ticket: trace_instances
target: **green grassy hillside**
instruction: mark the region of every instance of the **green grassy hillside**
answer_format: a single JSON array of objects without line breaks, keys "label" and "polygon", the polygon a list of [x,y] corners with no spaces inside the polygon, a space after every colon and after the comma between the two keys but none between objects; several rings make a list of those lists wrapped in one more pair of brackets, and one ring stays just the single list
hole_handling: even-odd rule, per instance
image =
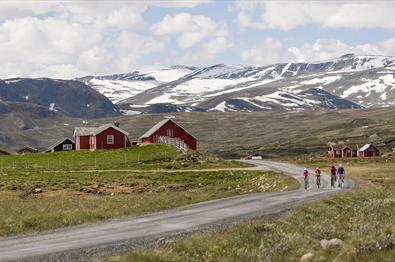
[{"label": "green grassy hillside", "polygon": [[191,153],[188,158],[185,155],[179,154],[175,148],[165,145],[153,144],[155,145],[149,145],[124,149],[91,151],[75,151],[48,153],[43,153],[22,155],[0,156],[0,173],[31,172],[47,171],[52,172],[56,171],[83,170],[129,170],[136,169],[140,170],[155,169],[193,169],[212,168],[235,167],[245,167],[249,165],[243,163],[232,161],[228,162],[215,157],[197,152]]}]

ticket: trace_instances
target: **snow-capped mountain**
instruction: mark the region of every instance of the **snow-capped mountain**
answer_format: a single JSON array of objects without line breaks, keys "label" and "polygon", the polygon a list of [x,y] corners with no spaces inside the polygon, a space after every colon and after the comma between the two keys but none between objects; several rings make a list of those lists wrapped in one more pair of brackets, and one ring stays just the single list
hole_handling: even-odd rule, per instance
[{"label": "snow-capped mountain", "polygon": [[117,74],[101,76],[89,76],[76,79],[87,84],[101,93],[106,96],[115,103],[126,98],[134,96],[144,91],[155,87],[178,79],[192,72],[197,68],[189,67],[175,66],[167,69],[164,69],[140,72],[136,72],[121,74]]},{"label": "snow-capped mountain", "polygon": [[81,78],[81,80],[106,96],[121,107],[125,113],[187,111],[260,111],[271,110],[290,111],[323,108],[353,108],[391,105],[395,104],[395,58],[383,56],[360,56],[349,54],[339,58],[330,60],[306,63],[283,63],[266,66],[218,65],[203,68],[187,67],[172,67],[165,69],[106,76]]}]

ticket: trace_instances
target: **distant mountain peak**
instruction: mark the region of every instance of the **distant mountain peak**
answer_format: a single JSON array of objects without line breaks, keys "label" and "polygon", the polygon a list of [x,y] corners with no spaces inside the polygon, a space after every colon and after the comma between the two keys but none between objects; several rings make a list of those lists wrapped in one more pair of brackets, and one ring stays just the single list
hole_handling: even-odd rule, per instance
[{"label": "distant mountain peak", "polygon": [[348,58],[355,57],[355,54],[353,53],[350,53],[346,54],[340,57],[341,58]]}]

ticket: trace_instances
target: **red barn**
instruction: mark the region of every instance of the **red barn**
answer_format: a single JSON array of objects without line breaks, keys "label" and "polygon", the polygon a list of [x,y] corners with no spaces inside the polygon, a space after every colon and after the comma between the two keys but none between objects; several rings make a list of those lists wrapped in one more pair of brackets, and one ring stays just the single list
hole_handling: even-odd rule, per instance
[{"label": "red barn", "polygon": [[139,138],[142,143],[155,143],[159,141],[159,138],[164,137],[173,138],[177,138],[183,141],[187,145],[189,149],[196,150],[197,148],[197,138],[191,134],[184,128],[173,120],[171,119],[164,119],[158,123],[150,129]]},{"label": "red barn", "polygon": [[380,150],[374,146],[370,144],[366,144],[358,150],[358,157],[377,157],[381,155]]},{"label": "red barn", "polygon": [[124,130],[115,125],[110,124],[106,124],[98,127],[76,127],[74,132],[75,144],[75,150],[87,149],[91,150],[106,149],[111,149],[124,148],[130,145],[128,137],[128,133]]}]

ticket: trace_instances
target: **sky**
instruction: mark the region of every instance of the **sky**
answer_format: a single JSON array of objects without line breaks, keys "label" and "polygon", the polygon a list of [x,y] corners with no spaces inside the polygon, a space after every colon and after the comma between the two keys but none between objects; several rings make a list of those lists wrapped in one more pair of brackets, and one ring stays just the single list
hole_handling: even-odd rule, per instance
[{"label": "sky", "polygon": [[365,0],[339,1],[299,1],[209,0],[193,0],[175,1],[171,0],[99,1],[34,1],[2,0],[0,4],[0,57],[1,63],[0,78],[23,77],[49,77],[67,79],[81,76],[131,72],[137,70],[147,70],[174,65],[204,66],[218,64],[264,65],[283,62],[308,62],[336,58],[348,53],[395,56],[395,1],[369,1]]}]

